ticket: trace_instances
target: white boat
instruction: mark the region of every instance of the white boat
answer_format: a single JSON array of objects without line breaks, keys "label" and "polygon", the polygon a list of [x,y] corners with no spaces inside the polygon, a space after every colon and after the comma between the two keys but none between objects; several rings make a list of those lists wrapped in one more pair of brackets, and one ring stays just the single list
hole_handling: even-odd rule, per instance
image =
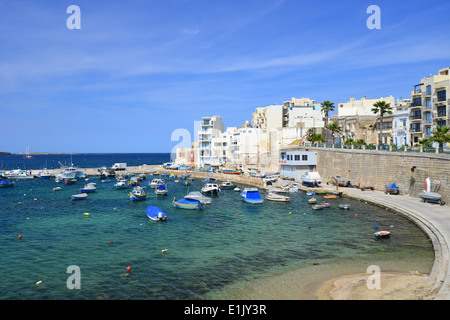
[{"label": "white boat", "polygon": [[83,174],[83,173],[78,167],[74,167],[73,165],[69,167],[65,166],[60,169],[56,174],[56,178],[67,179],[75,179],[79,174]]},{"label": "white boat", "polygon": [[155,194],[160,195],[167,195],[168,193],[168,189],[167,189],[165,184],[161,185],[160,185],[156,188],[155,189]]},{"label": "white boat", "polygon": [[72,200],[82,200],[87,198],[88,194],[86,193],[80,193],[82,194],[72,195]]},{"label": "white boat", "polygon": [[239,192],[242,190],[238,187],[237,187],[233,189],[234,191]]},{"label": "white boat", "polygon": [[324,206],[320,204],[314,204],[316,205],[312,205],[312,209],[315,210],[320,210],[324,208]]},{"label": "white boat", "polygon": [[436,192],[438,191],[440,187],[440,183],[436,179],[434,182],[435,186],[433,190],[431,184],[431,179],[427,177],[424,184],[424,188],[423,192],[417,194],[422,200],[424,202],[432,202],[432,203],[436,202],[440,204],[440,205],[444,205],[445,203],[441,198],[443,197],[438,193]]},{"label": "white boat", "polygon": [[51,176],[50,171],[49,173],[47,169],[43,169],[45,170],[40,171],[38,175],[38,178],[43,179],[49,179]]},{"label": "white boat", "polygon": [[56,187],[52,189],[54,190],[52,191],[59,191],[63,189],[60,187]]},{"label": "white boat", "polygon": [[346,203],[342,204],[339,204],[338,206],[339,208],[347,210],[350,209],[350,205],[348,204],[344,204]]},{"label": "white boat", "polygon": [[290,201],[290,197],[276,193],[277,192],[270,192],[266,195],[266,199],[271,201],[280,202],[288,202]]},{"label": "white boat", "polygon": [[97,184],[93,183],[90,183],[86,184],[83,188],[82,187],[80,191],[83,193],[89,193],[94,192],[96,191],[96,187],[95,185]]},{"label": "white boat", "polygon": [[211,204],[211,199],[203,195],[198,191],[192,191],[183,198],[188,199],[193,199],[197,200],[201,202],[201,204],[205,205],[207,204]]},{"label": "white boat", "polygon": [[125,180],[119,180],[114,186],[115,188],[119,190],[122,189],[127,189],[128,187],[127,181]]},{"label": "white boat", "polygon": [[315,204],[317,201],[317,199],[313,197],[314,198],[310,198],[308,201],[309,204]]},{"label": "white boat", "polygon": [[161,185],[165,185],[165,181],[161,179],[153,179],[150,183],[149,181],[149,186],[152,188],[156,188],[160,186]]},{"label": "white boat", "polygon": [[220,190],[219,186],[215,183],[206,183],[201,190],[202,195],[203,194],[210,195],[218,195],[220,191]]},{"label": "white boat", "polygon": [[302,185],[310,187],[315,187],[319,186],[322,182],[322,179],[319,173],[317,172],[307,172],[300,177],[302,181]]},{"label": "white boat", "polygon": [[147,196],[147,194],[144,189],[138,186],[137,185],[129,195],[130,200],[132,201],[136,201],[145,200]]},{"label": "white boat", "polygon": [[20,169],[16,169],[5,172],[3,175],[7,177],[9,179],[32,179],[35,177],[31,174],[31,170],[27,171]]}]

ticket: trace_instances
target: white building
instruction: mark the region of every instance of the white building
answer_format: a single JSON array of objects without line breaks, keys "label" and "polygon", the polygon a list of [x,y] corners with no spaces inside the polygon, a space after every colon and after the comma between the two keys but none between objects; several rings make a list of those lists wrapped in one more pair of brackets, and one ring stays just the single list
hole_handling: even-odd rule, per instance
[{"label": "white building", "polygon": [[375,115],[372,111],[373,105],[378,101],[384,101],[390,104],[391,108],[395,106],[395,100],[393,96],[375,99],[363,97],[359,100],[355,100],[352,96],[348,102],[344,103],[339,103],[337,109],[338,117],[349,116],[356,116],[361,115],[359,116]]},{"label": "white building", "polygon": [[286,176],[298,181],[301,181],[301,176],[307,172],[312,172],[316,171],[317,161],[317,152],[305,151],[295,151],[281,150],[279,159],[280,169],[280,176]]},{"label": "white building", "polygon": [[405,110],[397,110],[393,112],[393,141],[398,147],[403,146],[410,146],[409,121],[409,110],[407,109]]},{"label": "white building", "polygon": [[204,166],[210,164],[212,164],[213,158],[212,150],[213,148],[212,142],[213,138],[217,138],[224,130],[224,126],[222,120],[220,116],[213,116],[209,117],[202,117],[201,127],[198,133],[198,166]]}]

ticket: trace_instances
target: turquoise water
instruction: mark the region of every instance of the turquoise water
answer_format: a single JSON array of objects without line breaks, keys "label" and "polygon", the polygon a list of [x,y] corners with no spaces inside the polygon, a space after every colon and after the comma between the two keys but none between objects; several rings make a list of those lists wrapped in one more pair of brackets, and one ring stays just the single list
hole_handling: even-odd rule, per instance
[{"label": "turquoise water", "polygon": [[[48,180],[37,179],[17,181],[14,188],[0,189],[0,299],[206,299],[209,295],[241,281],[250,281],[297,268],[337,261],[356,261],[365,257],[376,257],[401,263],[402,259],[410,261],[412,256],[418,261],[428,261],[430,269],[434,258],[431,243],[424,233],[411,222],[389,211],[348,199],[331,199],[332,207],[317,211],[311,209],[303,192],[291,194],[291,203],[266,202],[261,206],[250,205],[240,200],[239,193],[232,190],[225,190],[201,211],[177,209],[172,206],[173,197],[181,198],[189,191],[198,191],[204,182],[195,179],[189,188],[168,178],[169,196],[156,196],[149,187],[147,201],[131,202],[127,196],[129,190],[114,190],[114,182],[102,183],[94,176],[89,181],[97,183],[97,191],[89,195],[87,200],[71,202],[71,195],[79,192],[83,182],[67,186]],[[81,290],[69,290],[65,284],[69,276],[66,268],[71,265],[79,266],[81,273]],[[168,222],[151,222],[144,212],[149,205],[160,207],[168,216]],[[393,232],[390,239],[379,240],[373,239],[374,226]],[[345,202],[352,204],[349,211],[338,209],[337,204]],[[52,192],[54,186],[62,186],[62,191]],[[141,185],[146,186],[152,177],[148,176]]]}]

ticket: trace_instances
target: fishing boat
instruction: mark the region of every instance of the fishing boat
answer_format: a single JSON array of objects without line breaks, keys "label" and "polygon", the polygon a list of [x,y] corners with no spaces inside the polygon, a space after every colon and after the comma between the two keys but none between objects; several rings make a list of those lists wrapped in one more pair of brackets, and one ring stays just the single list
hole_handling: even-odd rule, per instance
[{"label": "fishing boat", "polygon": [[130,192],[129,197],[131,201],[138,201],[145,200],[147,196],[147,194],[144,189],[138,186],[134,187],[132,192]]},{"label": "fishing boat", "polygon": [[307,197],[308,196],[312,196],[316,194],[316,192],[314,191],[312,192],[306,192]]},{"label": "fishing boat", "polygon": [[51,176],[50,171],[49,173],[47,169],[43,169],[45,170],[40,171],[38,175],[38,178],[43,179],[50,179]]},{"label": "fishing boat", "polygon": [[146,213],[148,217],[148,218],[154,221],[167,221],[167,215],[159,208],[154,206],[150,206],[146,208]]},{"label": "fishing boat", "polygon": [[266,195],[266,199],[271,201],[280,202],[288,202],[290,201],[290,197],[276,193],[277,192],[270,192]]},{"label": "fishing boat", "polygon": [[168,191],[165,185],[165,184],[161,185],[158,185],[160,186],[155,189],[155,194],[160,195],[167,195],[168,193]]},{"label": "fishing boat", "polygon": [[240,175],[242,173],[241,170],[237,169],[222,169],[222,173],[227,174],[231,174]]},{"label": "fishing boat", "polygon": [[373,234],[375,238],[386,238],[390,237],[390,232],[388,231],[378,231]]},{"label": "fishing boat", "polygon": [[204,205],[211,204],[211,198],[209,198],[203,195],[198,191],[193,191],[184,196],[185,199],[192,199],[199,200],[203,206]]},{"label": "fishing boat", "polygon": [[174,207],[191,210],[199,210],[203,209],[203,205],[202,204],[199,200],[190,198],[185,198],[177,200],[174,197],[173,202]]},{"label": "fishing boat", "polygon": [[83,174],[83,173],[78,167],[74,167],[72,164],[70,167],[66,166],[62,166],[61,169],[56,174],[57,179],[58,177],[62,179],[75,179],[79,174]]},{"label": "fishing boat", "polygon": [[331,205],[331,203],[323,202],[319,204],[321,205],[326,208],[326,207],[330,207]]},{"label": "fishing boat", "polygon": [[207,183],[202,187],[201,192],[202,194],[207,195],[218,195],[220,191],[220,190],[219,186],[215,183]]},{"label": "fishing boat", "polygon": [[260,195],[257,188],[245,188],[240,194],[241,198],[246,202],[252,204],[263,204],[263,200]]},{"label": "fishing boat", "polygon": [[82,193],[80,194],[72,195],[72,200],[83,200],[87,198],[88,194],[86,193]]},{"label": "fishing boat", "polygon": [[0,188],[4,188],[13,187],[14,185],[13,181],[9,180],[7,177],[0,174]]},{"label": "fishing boat", "polygon": [[64,185],[71,185],[76,184],[77,180],[78,179],[72,178],[74,179],[65,179],[64,183],[66,184]]},{"label": "fishing boat", "polygon": [[324,199],[336,199],[337,198],[336,195],[328,195],[324,196]]},{"label": "fishing boat", "polygon": [[385,194],[399,194],[399,187],[394,183],[391,184],[385,187]]},{"label": "fishing boat", "polygon": [[54,191],[59,191],[63,189],[60,187],[55,187],[51,190]]},{"label": "fishing boat", "polygon": [[308,201],[309,204],[313,204],[317,203],[317,199],[313,197],[314,198],[310,198]]},{"label": "fishing boat", "polygon": [[95,185],[97,184],[93,183],[89,183],[87,184],[82,188],[79,190],[83,193],[91,193],[96,191],[96,187]]},{"label": "fishing boat", "polygon": [[316,204],[311,206],[313,210],[320,210],[324,208],[324,206],[320,204]]},{"label": "fishing boat", "polygon": [[126,180],[120,180],[115,184],[114,185],[115,189],[119,190],[126,189],[128,188],[128,184],[127,184]]},{"label": "fishing boat", "polygon": [[219,188],[222,190],[227,190],[236,188],[236,185],[229,181],[225,181],[227,182],[221,182],[223,183],[219,184]]},{"label": "fishing boat", "polygon": [[350,205],[345,203],[343,204],[339,204],[338,207],[342,209],[346,210],[350,209]]},{"label": "fishing boat", "polygon": [[436,202],[440,204],[440,205],[444,205],[446,203],[441,199],[442,197],[437,191],[439,190],[441,182],[439,180],[435,180],[434,183],[435,186],[433,190],[431,184],[431,179],[427,177],[424,184],[424,188],[423,192],[417,194],[422,200],[424,202]]},{"label": "fishing boat", "polygon": [[152,188],[156,188],[160,186],[160,185],[164,185],[165,183],[165,181],[161,179],[153,179],[150,183],[149,181],[149,186]]},{"label": "fishing boat", "polygon": [[21,169],[15,169],[6,172],[5,171],[3,175],[10,179],[32,179],[35,177],[31,174],[31,170],[26,171]]},{"label": "fishing boat", "polygon": [[302,181],[302,185],[309,187],[316,187],[320,185],[322,181],[322,179],[319,173],[317,172],[307,172],[300,177]]}]

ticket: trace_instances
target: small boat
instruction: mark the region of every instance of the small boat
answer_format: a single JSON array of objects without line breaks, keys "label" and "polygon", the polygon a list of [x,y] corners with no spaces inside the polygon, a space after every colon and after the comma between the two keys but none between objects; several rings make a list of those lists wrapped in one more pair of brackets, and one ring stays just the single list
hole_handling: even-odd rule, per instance
[{"label": "small boat", "polygon": [[12,186],[14,186],[14,182],[8,179],[7,177],[0,175],[0,188],[14,187]]},{"label": "small boat", "polygon": [[391,184],[385,187],[385,194],[399,194],[399,187],[394,183]]},{"label": "small boat", "polygon": [[71,185],[76,184],[77,180],[78,179],[72,178],[74,179],[67,179],[64,181],[65,185]]},{"label": "small boat", "polygon": [[127,184],[126,180],[119,180],[115,185],[114,183],[114,187],[119,190],[123,189],[127,189],[128,188],[128,184]]},{"label": "small boat", "polygon": [[87,198],[88,194],[86,193],[81,193],[83,194],[72,195],[72,200],[82,200]]},{"label": "small boat", "polygon": [[186,209],[191,210],[199,210],[203,209],[203,205],[202,204],[199,200],[190,198],[185,198],[177,200],[174,197],[173,201],[173,205],[178,208]]},{"label": "small boat", "polygon": [[342,209],[346,210],[350,209],[350,205],[349,204],[345,204],[345,203],[343,204],[339,204],[338,207]]},{"label": "small boat", "polygon": [[321,184],[322,180],[322,179],[319,173],[317,172],[307,172],[301,176],[302,184],[303,186],[312,187],[317,187]]},{"label": "small boat", "polygon": [[419,193],[418,192],[418,196],[423,199],[421,200],[424,202],[436,202],[440,204],[440,205],[444,205],[446,203],[441,199],[442,197],[437,191],[439,190],[440,186],[440,181],[436,180],[434,182],[435,186],[433,190],[432,191],[431,184],[431,179],[427,177],[424,184],[424,188],[423,192]]},{"label": "small boat", "polygon": [[185,179],[187,180],[184,180],[183,184],[186,186],[189,186],[191,184],[191,180]]},{"label": "small boat", "polygon": [[138,186],[137,186],[132,190],[134,191],[130,192],[129,197],[131,201],[136,201],[145,200],[147,196],[147,194],[144,189]]},{"label": "small boat", "polygon": [[317,199],[315,198],[310,198],[308,201],[309,204],[313,204],[317,203]]},{"label": "small boat", "polygon": [[160,186],[160,185],[164,185],[165,183],[165,181],[161,179],[153,179],[150,183],[149,181],[149,186],[152,188],[156,188]]},{"label": "small boat", "polygon": [[87,184],[82,188],[79,190],[83,193],[88,193],[95,192],[96,190],[96,188],[95,183],[89,183]]},{"label": "small boat", "polygon": [[223,190],[227,190],[236,188],[236,185],[229,181],[225,181],[227,182],[222,182],[219,186],[220,189]]},{"label": "small boat", "polygon": [[27,171],[20,169],[15,169],[6,172],[2,175],[10,179],[33,179],[34,177],[35,176],[31,174],[31,170],[27,170]]},{"label": "small boat", "polygon": [[63,189],[60,187],[55,187],[55,189],[54,187],[52,191],[59,191]]},{"label": "small boat", "polygon": [[137,177],[132,177],[128,183],[128,186],[132,187],[140,185],[139,184],[139,182]]},{"label": "small boat", "polygon": [[168,191],[164,183],[163,185],[161,185],[157,188],[155,190],[155,194],[160,195],[167,195],[168,193]]},{"label": "small boat", "polygon": [[101,179],[101,181],[102,183],[111,182],[111,179]]},{"label": "small boat", "polygon": [[237,187],[233,189],[234,191],[239,192],[242,190],[238,187]]},{"label": "small boat", "polygon": [[241,170],[237,169],[222,169],[222,173],[227,174],[233,174],[240,175],[242,173]]},{"label": "small boat", "polygon": [[277,192],[270,192],[266,195],[266,199],[271,201],[280,202],[288,202],[290,201],[290,197],[276,193]]},{"label": "small boat", "polygon": [[203,182],[208,183],[217,183],[217,180],[214,178],[206,178],[208,179],[204,179]]},{"label": "small boat", "polygon": [[240,194],[241,198],[246,202],[252,204],[262,204],[264,200],[261,197],[259,193],[257,188],[245,188]]},{"label": "small boat", "polygon": [[324,206],[320,204],[316,204],[311,206],[313,210],[320,210],[324,208]]},{"label": "small boat", "polygon": [[167,216],[160,208],[153,206],[149,206],[146,210],[147,217],[154,221],[167,221]]},{"label": "small boat", "polygon": [[331,203],[323,202],[319,204],[325,207],[330,207],[331,205]]},{"label": "small boat", "polygon": [[50,172],[47,171],[47,169],[43,169],[45,170],[40,171],[38,175],[38,178],[43,179],[50,179],[51,175]]},{"label": "small boat", "polygon": [[59,183],[64,181],[64,179],[60,177],[56,177],[55,180],[56,183]]},{"label": "small boat", "polygon": [[308,196],[312,196],[316,194],[316,192],[312,191],[314,192],[307,192],[306,195]]},{"label": "small boat", "polygon": [[324,196],[324,199],[336,199],[337,198],[336,195],[328,195]]},{"label": "small boat", "polygon": [[316,194],[325,194],[328,192],[324,190],[318,190],[317,189]]},{"label": "small boat", "polygon": [[183,197],[186,199],[193,199],[198,200],[204,205],[211,204],[211,198],[209,198],[203,195],[198,191],[193,191],[191,192],[185,196]]},{"label": "small boat", "polygon": [[386,238],[390,237],[390,232],[388,231],[378,231],[373,234],[375,238]]},{"label": "small boat", "polygon": [[62,166],[61,170],[57,172],[56,177],[58,177],[64,179],[75,179],[78,174],[82,174],[83,173],[78,167],[74,167],[72,164],[70,167],[64,166]]},{"label": "small boat", "polygon": [[215,183],[206,183],[201,190],[201,193],[207,195],[218,195],[220,191],[220,190],[219,186]]}]

